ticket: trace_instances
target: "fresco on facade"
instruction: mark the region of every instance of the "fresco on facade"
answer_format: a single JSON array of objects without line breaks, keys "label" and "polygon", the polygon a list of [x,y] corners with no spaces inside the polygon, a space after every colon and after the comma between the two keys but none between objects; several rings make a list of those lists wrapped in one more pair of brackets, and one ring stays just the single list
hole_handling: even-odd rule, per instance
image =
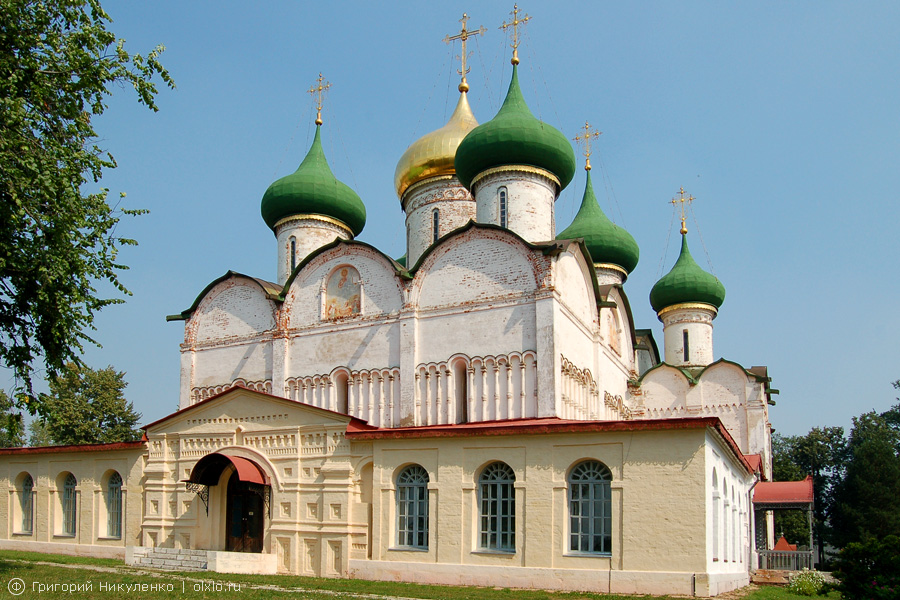
[{"label": "fresco on facade", "polygon": [[329,278],[326,285],[325,319],[335,319],[359,314],[361,309],[360,298],[360,277],[358,271],[350,266],[342,266],[333,272]]}]

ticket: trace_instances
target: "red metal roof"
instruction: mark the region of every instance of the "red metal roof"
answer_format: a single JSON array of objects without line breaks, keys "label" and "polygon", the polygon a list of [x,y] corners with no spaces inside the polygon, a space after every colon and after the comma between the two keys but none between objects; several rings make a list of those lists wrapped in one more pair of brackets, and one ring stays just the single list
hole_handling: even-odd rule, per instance
[{"label": "red metal roof", "polygon": [[60,446],[29,447],[17,448],[0,448],[0,455],[10,455],[17,454],[21,455],[72,452],[100,452],[122,450],[136,449],[145,447],[145,441],[137,441],[133,442],[121,442],[101,444],[66,445]]},{"label": "red metal roof", "polygon": [[811,504],[814,500],[813,481],[811,476],[807,476],[803,481],[772,482],[761,482],[755,487],[753,503],[758,504]]},{"label": "red metal roof", "polygon": [[763,474],[762,467],[762,458],[760,454],[752,454],[748,455],[744,455],[744,459],[747,461],[754,473],[760,473],[763,480],[767,479],[764,472]]},{"label": "red metal roof", "polygon": [[216,485],[225,467],[229,462],[236,470],[240,481],[263,485],[267,484],[265,472],[254,462],[245,458],[215,452],[202,457],[192,469],[190,477],[187,481],[207,485]]}]

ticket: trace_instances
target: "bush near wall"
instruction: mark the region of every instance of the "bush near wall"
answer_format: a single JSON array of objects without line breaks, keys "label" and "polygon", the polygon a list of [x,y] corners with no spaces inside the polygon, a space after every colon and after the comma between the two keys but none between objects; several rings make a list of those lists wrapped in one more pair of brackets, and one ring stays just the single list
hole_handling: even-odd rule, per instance
[{"label": "bush near wall", "polygon": [[891,535],[881,540],[874,539],[863,542],[848,544],[839,554],[834,575],[840,582],[838,588],[845,600],[897,600],[900,596],[900,537]]}]

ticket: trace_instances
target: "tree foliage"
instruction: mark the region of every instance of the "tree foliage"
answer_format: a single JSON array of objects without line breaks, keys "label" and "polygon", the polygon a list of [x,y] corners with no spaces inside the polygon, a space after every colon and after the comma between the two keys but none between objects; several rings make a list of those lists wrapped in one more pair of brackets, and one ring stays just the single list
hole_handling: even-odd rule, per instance
[{"label": "tree foliage", "polygon": [[[98,145],[92,118],[103,113],[111,90],[117,86],[133,86],[140,103],[155,111],[155,75],[172,88],[173,81],[158,59],[162,45],[145,55],[131,55],[107,28],[110,19],[97,0],[0,0],[0,225],[0,362],[14,371],[18,384],[16,402],[35,399],[31,382],[36,368],[43,366],[51,377],[63,370],[67,362],[79,362],[84,343],[96,343],[90,336],[96,312],[123,299],[101,297],[96,287],[100,282],[128,295],[117,274],[125,267],[116,261],[120,247],[136,242],[116,236],[116,227],[121,215],[142,213],[109,206],[106,189],[87,190],[100,179],[104,170],[116,167],[113,157]],[[42,405],[31,403],[29,410],[44,414]]]},{"label": "tree foliage", "polygon": [[845,475],[835,488],[830,513],[830,518],[835,545],[842,547],[850,543],[882,538],[889,535],[900,536],[900,417],[900,403],[884,413],[869,412],[854,418],[848,445]]},{"label": "tree foliage", "polygon": [[124,372],[118,372],[110,366],[100,370],[96,370],[69,363],[67,369],[49,380],[50,393],[42,396],[41,400],[45,408],[45,414],[40,421],[53,445],[103,443],[140,440],[141,432],[137,427],[141,415],[135,412],[132,403],[125,399],[124,390],[127,385],[124,379]]},{"label": "tree foliage", "polygon": [[838,588],[841,593],[841,597],[847,600],[896,600],[900,595],[900,539],[896,536],[887,536],[880,540],[871,539],[865,542],[856,542],[848,544],[841,552],[836,562],[836,570],[834,574],[840,582]]},{"label": "tree foliage", "polygon": [[24,439],[21,428],[21,414],[15,409],[13,400],[9,397],[5,391],[0,390],[0,447],[6,448],[11,447],[18,447],[24,445]]}]

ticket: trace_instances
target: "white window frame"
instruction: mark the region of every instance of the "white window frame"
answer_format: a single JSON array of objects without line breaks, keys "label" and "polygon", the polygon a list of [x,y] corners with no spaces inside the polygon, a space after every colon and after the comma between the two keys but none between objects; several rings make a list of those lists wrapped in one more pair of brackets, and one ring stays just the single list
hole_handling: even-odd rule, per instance
[{"label": "white window frame", "polygon": [[478,547],[480,551],[514,553],[516,548],[515,482],[516,478],[513,469],[503,462],[493,462],[482,470],[478,480],[478,504],[479,508],[478,535]]},{"label": "white window frame", "polygon": [[430,480],[428,473],[423,467],[417,464],[413,464],[404,468],[398,473],[396,489],[397,533],[397,546],[401,548],[421,550],[427,550],[429,546],[429,511],[428,484]]},{"label": "white window frame", "polygon": [[579,462],[570,471],[567,477],[568,489],[568,515],[569,529],[567,549],[569,553],[610,556],[612,551],[612,512],[611,489],[612,474],[609,468],[601,462],[593,459]]}]

